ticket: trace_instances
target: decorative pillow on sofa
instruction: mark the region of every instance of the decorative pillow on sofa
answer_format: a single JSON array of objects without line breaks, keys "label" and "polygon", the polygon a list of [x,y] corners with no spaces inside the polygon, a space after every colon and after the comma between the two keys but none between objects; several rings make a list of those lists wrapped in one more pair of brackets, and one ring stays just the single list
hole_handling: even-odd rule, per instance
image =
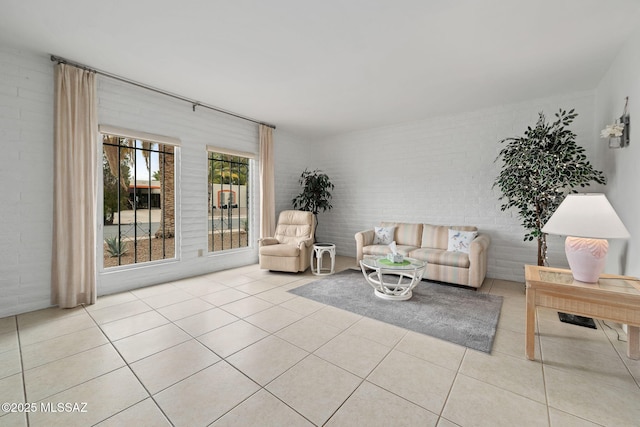
[{"label": "decorative pillow on sofa", "polygon": [[478,233],[475,231],[464,231],[449,229],[448,232],[448,244],[447,251],[459,252],[470,253],[470,243],[477,237]]},{"label": "decorative pillow on sofa", "polygon": [[374,232],[374,237],[373,244],[383,244],[387,245],[394,241],[394,237],[395,227],[375,227]]}]

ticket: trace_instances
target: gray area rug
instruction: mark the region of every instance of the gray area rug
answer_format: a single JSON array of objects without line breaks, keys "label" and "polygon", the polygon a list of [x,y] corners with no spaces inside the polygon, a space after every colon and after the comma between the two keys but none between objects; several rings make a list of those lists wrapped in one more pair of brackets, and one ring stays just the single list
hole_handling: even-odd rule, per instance
[{"label": "gray area rug", "polygon": [[346,270],[288,291],[288,292],[335,307],[410,330],[445,340],[487,353],[491,352],[502,303],[502,297],[482,293],[472,290],[423,281],[417,285],[410,300],[404,301],[392,301],[380,299],[374,295],[374,290],[366,281],[360,271]]}]

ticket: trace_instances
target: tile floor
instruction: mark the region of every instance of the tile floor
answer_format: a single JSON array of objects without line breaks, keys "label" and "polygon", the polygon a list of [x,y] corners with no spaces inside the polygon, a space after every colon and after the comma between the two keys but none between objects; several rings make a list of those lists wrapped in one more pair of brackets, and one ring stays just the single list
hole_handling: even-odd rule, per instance
[{"label": "tile floor", "polygon": [[[341,426],[640,426],[640,362],[625,358],[624,334],[617,325],[598,324],[597,331],[558,322],[556,312],[539,310],[536,362],[524,359],[524,285],[488,278],[481,291],[504,296],[503,308],[491,356],[294,296],[285,291],[317,279],[308,273],[296,275],[265,272],[254,265],[99,298],[96,305],[68,310],[48,309],[0,319],[0,402],[28,402],[38,410],[28,414],[0,412],[0,426],[310,426],[314,425]],[[352,258],[337,257],[339,270],[354,264]],[[42,412],[45,405],[59,412]]]}]

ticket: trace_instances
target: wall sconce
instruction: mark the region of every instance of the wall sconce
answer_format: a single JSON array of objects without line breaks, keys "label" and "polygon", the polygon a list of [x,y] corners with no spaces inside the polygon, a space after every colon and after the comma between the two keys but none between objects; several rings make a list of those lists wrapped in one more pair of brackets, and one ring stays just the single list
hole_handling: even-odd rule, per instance
[{"label": "wall sconce", "polygon": [[630,117],[627,111],[628,97],[626,99],[625,107],[623,115],[620,118],[620,122],[624,125],[622,138],[621,143],[621,147],[629,146],[630,140]]},{"label": "wall sconce", "polygon": [[625,99],[625,104],[622,116],[614,123],[605,127],[601,132],[601,138],[608,138],[609,146],[610,149],[622,148],[629,145],[630,141],[630,117],[628,113],[628,96]]}]

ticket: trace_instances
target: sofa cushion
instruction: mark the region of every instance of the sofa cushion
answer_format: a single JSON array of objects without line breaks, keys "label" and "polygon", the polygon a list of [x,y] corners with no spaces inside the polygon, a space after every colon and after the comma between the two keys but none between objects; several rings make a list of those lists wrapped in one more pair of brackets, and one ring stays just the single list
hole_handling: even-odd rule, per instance
[{"label": "sofa cushion", "polygon": [[378,245],[387,245],[394,241],[395,232],[396,226],[385,226],[383,227],[374,227],[374,235],[373,244]]},{"label": "sofa cushion", "polygon": [[[363,248],[363,255],[385,255],[391,252],[388,245],[368,245]],[[405,256],[409,256],[410,252],[417,249],[417,246],[397,245],[397,252]]]},{"label": "sofa cushion", "polygon": [[471,242],[477,237],[478,233],[475,231],[464,231],[449,229],[448,234],[448,244],[447,251],[470,253],[470,248]]},{"label": "sofa cushion", "polygon": [[423,228],[421,244],[421,248],[432,248],[444,250],[447,250],[448,246],[448,235],[449,229],[464,231],[477,231],[477,227],[473,226],[452,226],[436,225],[424,224]]},{"label": "sofa cushion", "polygon": [[421,242],[422,236],[422,224],[406,223],[382,222],[380,226],[396,226],[394,239],[398,245],[402,245],[413,246],[419,247]]},{"label": "sofa cushion", "polygon": [[420,248],[410,252],[409,256],[421,260],[425,261],[430,264],[456,267],[463,268],[469,268],[470,264],[469,256],[467,253],[459,252],[454,252],[437,249],[427,248]]},{"label": "sofa cushion", "polygon": [[296,245],[288,244],[278,244],[274,245],[269,245],[260,247],[259,251],[260,255],[272,256],[289,257],[298,257],[300,253],[300,249]]}]

